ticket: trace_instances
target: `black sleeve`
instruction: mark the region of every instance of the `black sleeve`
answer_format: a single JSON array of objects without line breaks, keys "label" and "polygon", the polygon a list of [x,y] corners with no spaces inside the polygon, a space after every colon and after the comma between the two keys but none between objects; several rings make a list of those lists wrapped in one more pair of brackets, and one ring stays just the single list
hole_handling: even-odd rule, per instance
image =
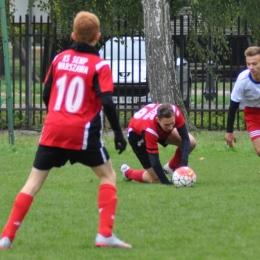
[{"label": "black sleeve", "polygon": [[105,115],[106,115],[111,126],[111,127],[115,133],[119,131],[121,132],[121,128],[120,127],[118,118],[116,112],[115,106],[113,102],[112,95],[112,93],[108,92],[104,93],[102,93],[99,95],[101,99],[101,100]]},{"label": "black sleeve", "polygon": [[233,127],[235,119],[235,115],[240,103],[238,102],[237,102],[230,100],[230,104],[228,112],[227,127],[227,132],[229,133],[233,133]]},{"label": "black sleeve", "polygon": [[187,129],[185,124],[181,127],[176,129],[181,137],[182,141],[182,146],[181,148],[182,152],[182,156],[181,161],[179,165],[180,166],[187,166],[188,164],[188,159],[190,151],[190,140]]},{"label": "black sleeve", "polygon": [[43,92],[43,100],[47,110],[48,112],[48,107],[50,96],[52,83],[53,81],[53,76],[52,69],[49,74],[48,78],[45,83],[45,86]]},{"label": "black sleeve", "polygon": [[96,93],[101,99],[102,104],[104,112],[115,134],[122,132],[121,128],[120,127],[118,118],[116,112],[115,106],[113,102],[112,96],[112,92],[101,92],[101,91],[98,78],[98,73],[95,73],[94,77],[93,78],[94,89]]},{"label": "black sleeve", "polygon": [[172,184],[168,179],[165,174],[159,159],[159,155],[157,154],[152,154],[148,153],[151,164],[151,165],[156,173],[162,184]]}]

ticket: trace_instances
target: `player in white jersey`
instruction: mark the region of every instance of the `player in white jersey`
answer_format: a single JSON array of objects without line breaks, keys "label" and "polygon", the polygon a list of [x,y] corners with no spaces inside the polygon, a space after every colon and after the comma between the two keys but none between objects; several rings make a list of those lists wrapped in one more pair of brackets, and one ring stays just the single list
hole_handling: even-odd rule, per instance
[{"label": "player in white jersey", "polygon": [[256,46],[253,46],[246,49],[245,54],[247,67],[248,69],[240,73],[236,81],[233,89],[231,95],[230,105],[228,113],[227,127],[226,140],[228,146],[233,147],[233,141],[236,142],[236,138],[233,132],[233,126],[236,112],[240,104],[244,107],[244,116],[248,131],[252,142],[256,152],[259,157],[260,155],[260,47]]}]

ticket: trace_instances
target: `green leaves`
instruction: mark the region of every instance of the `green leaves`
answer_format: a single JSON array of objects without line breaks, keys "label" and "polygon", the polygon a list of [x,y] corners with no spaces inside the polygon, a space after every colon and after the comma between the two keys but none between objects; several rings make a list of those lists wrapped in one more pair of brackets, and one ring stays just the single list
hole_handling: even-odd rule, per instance
[{"label": "green leaves", "polygon": [[[243,0],[170,0],[170,8],[171,20],[175,16],[179,16],[179,11],[185,9],[189,14],[191,22],[194,27],[194,33],[199,31],[201,36],[206,39],[210,36],[219,45],[225,46],[222,48],[227,48],[224,41],[223,30],[229,28],[233,28],[236,24],[237,16],[242,20],[246,20],[251,32],[255,44],[259,43],[260,35],[260,18],[259,14],[260,10],[259,0],[253,0],[249,1]],[[101,23],[102,33],[104,37],[111,35],[116,35],[120,32],[126,34],[132,34],[133,30],[139,31],[143,29],[143,13],[141,1],[131,0],[91,0],[87,1],[83,0],[50,0],[46,5],[45,1],[39,0],[37,6],[49,13],[52,19],[57,21],[62,30],[62,34],[70,34],[72,27],[72,22],[76,13],[82,10],[87,10],[93,12],[99,16]],[[119,29],[117,22],[118,20],[127,21],[127,25]],[[36,0],[32,0],[30,4],[35,6]],[[188,36],[191,40],[195,40],[196,38]],[[195,20],[196,22],[196,30],[195,27]]]}]

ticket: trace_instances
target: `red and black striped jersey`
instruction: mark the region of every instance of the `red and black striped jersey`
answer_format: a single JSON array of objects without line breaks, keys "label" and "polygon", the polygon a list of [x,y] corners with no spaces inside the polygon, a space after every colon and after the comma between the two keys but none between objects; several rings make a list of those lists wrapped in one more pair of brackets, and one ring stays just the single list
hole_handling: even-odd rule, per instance
[{"label": "red and black striped jersey", "polygon": [[[109,64],[103,59],[99,57],[98,52],[83,52],[73,49],[69,49],[58,54],[53,61],[49,69],[44,83],[46,88],[50,87],[50,91],[47,106],[48,113],[47,113],[39,144],[48,146],[79,150],[84,149],[88,146],[90,135],[96,132],[100,132],[102,128],[102,105],[100,95],[103,93],[113,92],[113,86],[112,75]],[[93,47],[87,45],[90,49],[95,47]]]},{"label": "red and black striped jersey", "polygon": [[[152,154],[158,153],[158,141],[165,139],[169,136],[171,132],[167,132],[162,129],[156,121],[157,109],[161,104],[150,104],[145,106],[135,113],[130,122],[128,128],[128,133],[132,131],[138,135],[143,136],[145,139],[146,149],[148,153],[154,153]],[[185,123],[184,118],[180,110],[176,105],[172,105],[175,117],[175,123],[174,128],[181,128]]]}]

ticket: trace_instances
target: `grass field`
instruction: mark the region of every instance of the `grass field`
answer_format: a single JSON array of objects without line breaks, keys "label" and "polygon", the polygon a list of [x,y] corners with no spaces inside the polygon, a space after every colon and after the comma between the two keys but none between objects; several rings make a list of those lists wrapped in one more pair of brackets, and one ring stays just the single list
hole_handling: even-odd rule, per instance
[{"label": "grass field", "polygon": [[[101,259],[116,260],[121,259],[128,260],[205,260],[230,260],[259,259],[260,251],[260,220],[259,216],[260,204],[260,169],[259,158],[255,153],[247,133],[241,132],[236,133],[238,140],[233,149],[227,148],[224,137],[225,132],[202,132],[193,133],[197,140],[197,147],[190,156],[189,166],[193,168],[197,175],[197,182],[193,188],[178,188],[156,184],[144,184],[133,182],[122,182],[119,167],[122,163],[126,163],[135,168],[141,168],[129,146],[121,156],[114,149],[113,138],[106,136],[104,138],[118,176],[117,186],[119,199],[114,231],[119,237],[133,245],[133,249],[96,249],[93,242],[96,234],[98,217],[96,202],[98,185],[98,178],[89,169],[77,164],[73,166],[67,165],[60,169],[53,169],[50,174],[44,186],[37,196],[17,235],[11,250],[0,251],[0,259],[52,260]],[[0,207],[0,230],[4,226],[9,215],[15,196],[24,183],[29,173],[37,146],[38,135],[27,136],[15,134],[15,146],[8,145],[8,135],[0,132],[0,190],[1,194]],[[174,148],[171,146],[160,149],[160,157],[162,164],[166,163],[172,156]]]}]

